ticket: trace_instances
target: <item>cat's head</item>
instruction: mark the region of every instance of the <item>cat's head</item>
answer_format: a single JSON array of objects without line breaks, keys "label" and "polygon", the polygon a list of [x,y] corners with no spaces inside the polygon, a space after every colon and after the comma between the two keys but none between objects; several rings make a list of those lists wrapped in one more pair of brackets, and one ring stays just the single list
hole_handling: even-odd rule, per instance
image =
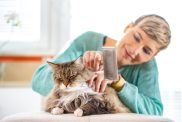
[{"label": "cat's head", "polygon": [[49,62],[50,61],[46,62],[51,66],[53,72],[53,76],[55,83],[60,85],[61,84],[65,85],[67,87],[69,85],[74,84],[79,81],[84,81],[88,80],[93,76],[93,72],[92,72],[89,70],[83,65],[82,59],[81,57],[73,61],[61,63],[57,63]]}]

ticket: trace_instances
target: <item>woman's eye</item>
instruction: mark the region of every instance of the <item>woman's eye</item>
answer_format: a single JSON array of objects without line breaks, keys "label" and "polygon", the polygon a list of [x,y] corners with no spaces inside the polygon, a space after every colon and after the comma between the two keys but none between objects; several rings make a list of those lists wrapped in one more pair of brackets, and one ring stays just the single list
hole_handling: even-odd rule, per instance
[{"label": "woman's eye", "polygon": [[134,36],[135,41],[140,42],[140,39],[135,33]]},{"label": "woman's eye", "polygon": [[152,53],[148,50],[149,49],[144,48],[143,47],[143,52],[149,55]]}]

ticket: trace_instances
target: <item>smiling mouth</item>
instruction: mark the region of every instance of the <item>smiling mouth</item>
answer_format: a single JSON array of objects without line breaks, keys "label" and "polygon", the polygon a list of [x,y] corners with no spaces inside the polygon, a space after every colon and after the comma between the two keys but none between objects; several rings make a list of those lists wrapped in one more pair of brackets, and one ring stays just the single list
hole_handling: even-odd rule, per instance
[{"label": "smiling mouth", "polygon": [[133,59],[131,55],[129,53],[125,47],[125,58],[129,58],[131,61]]}]

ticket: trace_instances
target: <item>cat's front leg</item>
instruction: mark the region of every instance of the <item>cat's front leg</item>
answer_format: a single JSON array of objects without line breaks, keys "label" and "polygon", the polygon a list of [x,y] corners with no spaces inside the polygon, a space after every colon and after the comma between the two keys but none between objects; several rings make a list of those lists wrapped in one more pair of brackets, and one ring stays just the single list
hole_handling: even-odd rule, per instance
[{"label": "cat's front leg", "polygon": [[51,110],[51,114],[55,115],[59,115],[64,113],[64,109],[59,107],[56,107]]},{"label": "cat's front leg", "polygon": [[77,108],[74,112],[74,115],[78,117],[84,116],[83,115],[83,110],[81,108]]}]

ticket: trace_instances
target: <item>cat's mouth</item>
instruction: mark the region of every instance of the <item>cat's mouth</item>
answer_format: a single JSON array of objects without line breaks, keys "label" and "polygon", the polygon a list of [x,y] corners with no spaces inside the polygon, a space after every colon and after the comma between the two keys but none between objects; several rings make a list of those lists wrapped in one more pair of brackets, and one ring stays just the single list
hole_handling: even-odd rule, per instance
[{"label": "cat's mouth", "polygon": [[82,83],[78,82],[72,82],[67,81],[63,82],[63,83],[66,88],[71,87],[75,87],[80,85]]}]

